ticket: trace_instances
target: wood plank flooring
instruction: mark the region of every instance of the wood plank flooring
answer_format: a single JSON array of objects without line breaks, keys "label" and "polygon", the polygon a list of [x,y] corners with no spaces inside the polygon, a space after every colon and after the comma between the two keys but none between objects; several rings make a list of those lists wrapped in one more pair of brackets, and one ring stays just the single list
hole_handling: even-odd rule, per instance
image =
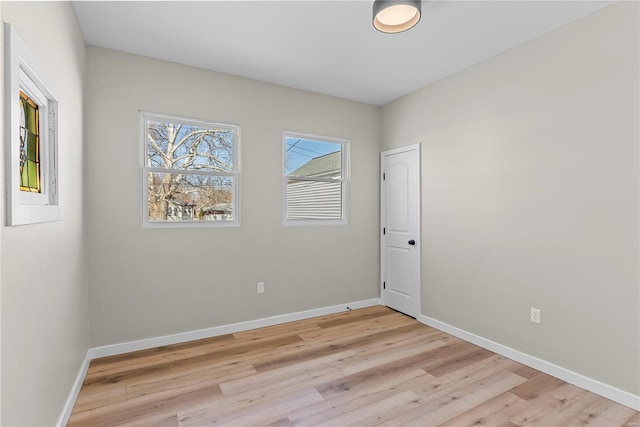
[{"label": "wood plank flooring", "polygon": [[202,426],[206,425],[315,426],[490,426],[513,427],[536,426],[607,426],[638,427],[640,419],[638,412],[427,326],[385,307],[377,306],[265,328],[94,360],[91,364],[69,421],[68,426]]}]

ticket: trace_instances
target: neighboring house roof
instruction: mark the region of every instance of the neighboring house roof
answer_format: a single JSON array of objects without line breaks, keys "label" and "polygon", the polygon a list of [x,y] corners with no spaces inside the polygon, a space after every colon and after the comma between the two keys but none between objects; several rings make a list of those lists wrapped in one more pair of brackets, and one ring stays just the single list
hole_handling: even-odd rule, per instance
[{"label": "neighboring house roof", "polygon": [[181,206],[195,206],[195,203],[191,201],[186,201],[173,197],[172,199],[168,200],[168,202],[174,205]]},{"label": "neighboring house roof", "polygon": [[229,203],[219,203],[212,206],[202,207],[204,208],[202,208],[204,212],[224,212],[231,213],[232,211],[231,204]]},{"label": "neighboring house roof", "polygon": [[317,157],[312,159],[289,174],[289,176],[330,176],[335,175],[336,172],[340,172],[341,168],[341,151],[336,152]]}]

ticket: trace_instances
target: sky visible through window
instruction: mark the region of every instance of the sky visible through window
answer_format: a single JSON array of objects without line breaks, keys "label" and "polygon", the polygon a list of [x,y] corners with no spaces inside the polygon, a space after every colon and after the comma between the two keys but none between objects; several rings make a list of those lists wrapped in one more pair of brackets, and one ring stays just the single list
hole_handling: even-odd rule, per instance
[{"label": "sky visible through window", "polygon": [[342,145],[338,143],[333,143],[293,137],[285,137],[285,144],[286,163],[285,168],[286,174],[289,175],[301,166],[313,159],[324,155],[341,151]]}]

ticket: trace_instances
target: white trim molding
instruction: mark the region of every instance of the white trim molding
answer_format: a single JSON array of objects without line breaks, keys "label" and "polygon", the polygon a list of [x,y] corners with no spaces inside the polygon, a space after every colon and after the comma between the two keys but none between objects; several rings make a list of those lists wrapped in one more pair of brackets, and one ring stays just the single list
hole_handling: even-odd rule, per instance
[{"label": "white trim molding", "polygon": [[82,386],[91,361],[90,354],[90,350],[88,350],[68,397],[66,401],[61,414],[55,427],[62,427],[66,426]]},{"label": "white trim molding", "polygon": [[[343,304],[335,305],[248,321],[175,334],[97,347],[89,349],[83,362],[56,426],[61,427],[67,423],[89,367],[90,363],[93,359],[169,345],[234,333],[337,313],[345,311],[381,305],[380,297]],[[640,410],[640,397],[535,357],[421,314],[416,319],[422,323],[506,357],[585,389],[635,410]]]},{"label": "white trim molding", "polygon": [[98,347],[89,349],[90,358],[93,359],[163,346],[181,343],[254,329],[286,323],[350,310],[380,305],[380,298],[371,299],[314,309],[269,317],[260,319],[214,327],[181,333]]},{"label": "white trim molding", "polygon": [[443,322],[421,314],[417,320],[422,323],[501,355],[587,390],[640,412],[640,397],[614,387],[557,365],[522,352]]}]

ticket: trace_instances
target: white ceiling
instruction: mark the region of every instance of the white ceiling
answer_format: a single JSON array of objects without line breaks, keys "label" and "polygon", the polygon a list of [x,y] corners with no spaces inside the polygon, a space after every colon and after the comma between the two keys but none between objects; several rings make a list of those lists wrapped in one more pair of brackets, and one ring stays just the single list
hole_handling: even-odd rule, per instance
[{"label": "white ceiling", "polygon": [[441,79],[606,6],[610,1],[423,1],[423,18],[414,29],[400,34],[381,34],[371,24],[371,0],[308,1],[236,1],[175,1],[111,2],[103,1],[72,2],[88,44],[152,57],[376,105],[383,105],[421,87]]}]

